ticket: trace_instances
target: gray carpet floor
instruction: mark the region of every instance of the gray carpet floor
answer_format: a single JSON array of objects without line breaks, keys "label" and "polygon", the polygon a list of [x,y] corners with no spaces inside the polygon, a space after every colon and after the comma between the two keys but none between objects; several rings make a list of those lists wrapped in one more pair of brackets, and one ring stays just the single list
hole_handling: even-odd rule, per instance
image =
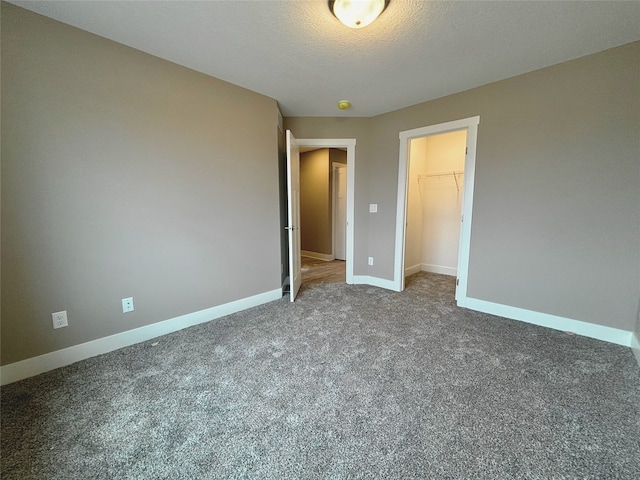
[{"label": "gray carpet floor", "polygon": [[372,287],[332,284],[304,286],[295,305],[284,299],[3,387],[1,402],[1,479],[359,479],[640,479],[640,371],[630,349],[587,338],[457,308],[453,300],[454,285],[451,277],[421,273],[408,278],[406,292],[396,293]]}]

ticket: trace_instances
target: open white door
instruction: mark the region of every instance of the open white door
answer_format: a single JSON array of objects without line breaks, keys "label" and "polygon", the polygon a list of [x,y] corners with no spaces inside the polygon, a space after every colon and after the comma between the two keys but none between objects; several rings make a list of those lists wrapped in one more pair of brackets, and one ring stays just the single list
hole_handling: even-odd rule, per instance
[{"label": "open white door", "polygon": [[295,139],[290,130],[286,130],[286,137],[287,161],[287,186],[288,208],[288,225],[289,257],[290,293],[290,299],[293,303],[301,285],[301,245],[299,225],[300,225],[300,170],[299,147]]},{"label": "open white door", "polygon": [[337,260],[346,260],[347,214],[347,165],[335,163],[333,165],[333,195],[334,241],[334,258]]}]

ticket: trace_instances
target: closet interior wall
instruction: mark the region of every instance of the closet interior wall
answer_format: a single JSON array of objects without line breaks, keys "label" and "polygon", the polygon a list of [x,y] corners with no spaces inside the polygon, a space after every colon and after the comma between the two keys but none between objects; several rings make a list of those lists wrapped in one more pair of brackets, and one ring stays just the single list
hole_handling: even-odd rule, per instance
[{"label": "closet interior wall", "polygon": [[455,276],[457,272],[460,226],[460,218],[462,206],[466,141],[466,130],[413,139],[410,146],[410,154],[407,203],[407,221],[405,247],[405,276],[421,271],[427,271]]}]

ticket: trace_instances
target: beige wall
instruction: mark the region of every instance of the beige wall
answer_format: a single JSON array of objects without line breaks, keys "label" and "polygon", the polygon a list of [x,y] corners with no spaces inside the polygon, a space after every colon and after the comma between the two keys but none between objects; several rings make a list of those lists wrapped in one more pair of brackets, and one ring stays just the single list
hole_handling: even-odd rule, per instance
[{"label": "beige wall", "polygon": [[[2,15],[2,365],[280,288],[278,166],[276,101],[3,3]],[[52,331],[50,312],[68,310],[70,327]],[[134,296],[136,312],[122,315],[120,298]]]},{"label": "beige wall", "polygon": [[330,168],[329,149],[320,149],[300,154],[300,219],[301,249],[309,252],[332,255],[332,208],[330,190]]},{"label": "beige wall", "polygon": [[[400,131],[480,115],[468,288],[468,296],[491,302],[632,331],[635,323],[640,283],[640,161],[640,88],[640,41],[617,48],[369,119],[290,118],[285,121],[297,136],[314,137],[335,136],[357,123],[358,147],[356,158],[356,245],[355,274],[365,274],[389,280],[393,278],[399,139]],[[367,203],[378,203],[378,214],[367,214]],[[366,267],[366,256],[375,256],[375,266]]]}]

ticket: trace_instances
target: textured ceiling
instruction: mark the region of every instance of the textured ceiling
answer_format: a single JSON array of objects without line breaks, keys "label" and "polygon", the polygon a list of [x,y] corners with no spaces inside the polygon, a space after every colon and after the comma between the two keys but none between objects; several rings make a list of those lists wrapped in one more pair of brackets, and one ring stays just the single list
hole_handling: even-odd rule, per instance
[{"label": "textured ceiling", "polygon": [[[393,0],[378,20],[368,27],[356,30],[346,28],[330,13],[325,0],[218,0],[209,1],[10,1],[19,6],[276,99],[285,116],[372,116],[429,100],[610,48],[640,39],[640,1],[594,1],[443,1]],[[344,112],[337,109],[337,100],[350,99],[353,109]]]}]

